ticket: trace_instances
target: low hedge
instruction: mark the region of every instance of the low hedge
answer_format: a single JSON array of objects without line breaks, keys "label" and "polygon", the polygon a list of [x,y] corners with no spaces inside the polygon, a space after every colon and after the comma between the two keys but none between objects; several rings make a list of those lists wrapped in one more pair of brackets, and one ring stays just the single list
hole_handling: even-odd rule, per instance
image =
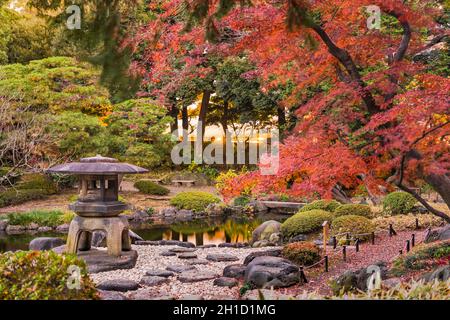
[{"label": "low hedge", "polygon": [[236,197],[233,201],[233,205],[238,206],[245,206],[250,203],[251,200],[250,197],[243,195]]},{"label": "low hedge", "polygon": [[405,192],[392,192],[386,196],[383,200],[383,211],[387,213],[392,215],[405,214],[410,213],[413,208],[418,201],[410,194]]},{"label": "low hedge", "polygon": [[320,248],[310,242],[296,242],[285,245],[282,250],[282,256],[287,259],[297,264],[304,266],[309,266],[319,261],[321,256],[320,255]]},{"label": "low hedge", "polygon": [[41,189],[27,189],[23,190],[17,189],[16,190],[12,189],[5,190],[7,191],[0,192],[0,208],[3,207],[20,204],[28,201],[42,199],[46,197],[48,193]]},{"label": "low hedge", "polygon": [[191,210],[197,212],[204,211],[209,204],[222,202],[219,198],[214,195],[207,192],[197,191],[190,191],[184,192],[179,193],[170,200],[170,204],[180,209],[184,209]]},{"label": "low hedge", "polygon": [[170,190],[167,188],[151,181],[145,180],[140,180],[134,183],[134,187],[140,191],[141,192],[146,194],[157,195],[165,195],[169,194]]},{"label": "low hedge", "polygon": [[10,225],[16,225],[27,226],[34,223],[40,226],[44,226],[55,227],[65,223],[69,223],[73,219],[74,213],[69,211],[65,212],[58,210],[52,210],[48,211],[44,210],[34,210],[29,212],[17,213],[11,213],[7,215],[8,221]]},{"label": "low hedge", "polygon": [[[332,231],[334,235],[345,233],[349,233],[357,237],[362,240],[367,240],[371,238],[371,233],[375,231],[375,228],[371,220],[367,218],[362,216],[352,215],[344,215],[346,216],[341,216],[334,219],[331,225]],[[365,235],[359,235],[363,233]]]},{"label": "low hedge", "polygon": [[372,211],[369,205],[357,204],[344,204],[340,206],[334,211],[336,217],[340,216],[349,215],[354,215],[363,216],[369,218],[373,217],[372,216]]},{"label": "low hedge", "polygon": [[[25,251],[7,252],[0,255],[0,300],[78,300],[99,299],[95,285],[88,275],[85,262],[74,255],[59,255],[51,251]],[[69,273],[70,268],[79,268],[79,277],[75,277],[73,274]],[[70,279],[77,279],[80,287],[71,286],[74,282]]]},{"label": "low hedge", "polygon": [[51,178],[43,174],[34,173],[36,174],[29,174],[23,175],[19,183],[17,184],[16,188],[21,190],[38,189],[42,190],[46,194],[55,194],[57,191],[56,185]]},{"label": "low hedge", "polygon": [[320,229],[324,221],[329,221],[330,223],[333,219],[333,214],[329,212],[322,210],[312,210],[307,212],[300,212],[287,219],[281,226],[281,231],[284,238],[286,239],[300,234],[309,233]]},{"label": "low hedge", "polygon": [[298,211],[303,212],[304,212],[317,209],[320,210],[328,211],[329,212],[333,212],[341,205],[338,201],[334,200],[316,200],[304,206]]}]

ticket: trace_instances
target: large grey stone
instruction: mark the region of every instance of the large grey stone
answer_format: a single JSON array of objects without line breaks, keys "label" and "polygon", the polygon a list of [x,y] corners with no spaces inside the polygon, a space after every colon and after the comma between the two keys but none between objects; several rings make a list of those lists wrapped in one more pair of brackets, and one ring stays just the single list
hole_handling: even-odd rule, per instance
[{"label": "large grey stone", "polygon": [[138,255],[136,251],[133,250],[129,251],[122,251],[121,256],[117,256],[119,257],[109,255],[105,250],[100,250],[92,249],[88,251],[81,251],[77,253],[78,257],[84,259],[87,265],[89,273],[96,273],[116,270],[121,269],[132,269],[136,264],[137,259]]},{"label": "large grey stone", "polygon": [[[94,247],[106,247],[106,232],[102,230],[97,230],[92,233],[92,237],[91,244]],[[129,234],[130,238],[132,244],[134,244],[138,241],[144,241],[143,238],[142,238],[131,230],[129,230]]]},{"label": "large grey stone", "polygon": [[5,230],[7,234],[9,234],[13,235],[26,233],[26,228],[25,226],[17,225],[7,225],[6,230]]},{"label": "large grey stone", "polygon": [[427,282],[433,282],[434,280],[443,281],[447,281],[450,277],[450,267],[449,265],[445,265],[440,267],[439,267],[431,272],[428,273],[422,276],[422,280],[423,279]]},{"label": "large grey stone", "polygon": [[159,214],[165,217],[175,217],[177,213],[177,209],[173,207],[168,207],[160,210]]},{"label": "large grey stone", "polygon": [[247,265],[255,258],[261,256],[273,256],[277,257],[281,256],[281,249],[272,249],[270,250],[253,252],[247,256],[244,260],[243,264],[246,265]]},{"label": "large grey stone", "polygon": [[135,211],[131,216],[131,220],[138,222],[144,222],[150,220],[151,218],[147,212],[143,210],[137,210],[139,211]]},{"label": "large grey stone", "polygon": [[294,264],[284,258],[267,256],[260,256],[254,258],[248,265],[245,274],[245,282],[254,288],[268,288],[275,287],[273,288],[288,287],[299,282],[299,268]]},{"label": "large grey stone", "polygon": [[234,265],[229,265],[224,268],[223,272],[223,276],[229,278],[243,279],[245,275],[246,266],[245,265],[237,264],[232,264]]},{"label": "large grey stone", "polygon": [[192,248],[196,245],[190,242],[186,242],[175,240],[160,240],[159,243],[159,245],[175,245],[183,247]]},{"label": "large grey stone", "polygon": [[219,277],[221,278],[216,278],[213,283],[215,286],[228,287],[230,288],[238,285],[238,281],[234,278],[224,277]]},{"label": "large grey stone", "polygon": [[0,219],[0,231],[5,231],[8,225],[8,220],[2,219]]},{"label": "large grey stone", "polygon": [[176,247],[174,248],[169,249],[170,252],[179,253],[191,253],[197,250],[194,248],[177,247]]},{"label": "large grey stone", "polygon": [[275,233],[280,233],[281,231],[281,223],[277,221],[273,220],[268,220],[270,221],[266,221],[260,225],[253,231],[252,236],[252,244],[255,242],[265,240],[269,241],[271,235]]},{"label": "large grey stone", "polygon": [[111,280],[106,280],[97,285],[97,288],[101,290],[108,291],[115,291],[124,292],[137,290],[139,288],[139,284],[136,282],[132,280],[126,279],[115,279]]},{"label": "large grey stone", "polygon": [[174,252],[168,251],[164,251],[159,254],[162,256],[176,256],[176,253]]},{"label": "large grey stone", "polygon": [[195,258],[197,259],[189,259],[186,263],[190,265],[205,265],[211,263],[208,261],[203,259],[199,259]]},{"label": "large grey stone", "polygon": [[29,250],[39,250],[37,251],[44,250],[49,250],[59,246],[64,245],[65,242],[60,238],[48,237],[40,237],[32,240],[29,244]]},{"label": "large grey stone", "polygon": [[196,270],[196,267],[191,265],[171,265],[166,268],[166,270],[171,271],[178,273],[186,272],[187,271]]},{"label": "large grey stone", "polygon": [[37,232],[41,233],[48,232],[52,230],[53,230],[53,228],[48,226],[42,226],[38,228],[37,231]]},{"label": "large grey stone", "polygon": [[210,254],[206,256],[206,259],[211,261],[218,262],[223,262],[238,261],[239,259],[238,257],[228,254]]},{"label": "large grey stone", "polygon": [[367,290],[367,284],[368,280],[372,275],[371,269],[375,269],[372,266],[379,268],[380,272],[380,276],[382,280],[386,279],[388,274],[388,270],[385,262],[380,261],[370,266],[373,268],[368,267],[359,269],[355,271],[348,270],[334,280],[332,288],[335,294],[339,294],[341,291],[346,292],[358,289],[358,290],[365,291]]},{"label": "large grey stone", "polygon": [[430,242],[446,240],[450,239],[450,224],[448,224],[444,226],[444,227],[431,230],[426,236],[424,240],[425,243],[430,243]]},{"label": "large grey stone", "polygon": [[140,284],[140,285],[147,286],[157,286],[166,283],[170,282],[168,281],[170,280],[165,277],[157,276],[145,276],[141,279]]},{"label": "large grey stone", "polygon": [[69,224],[64,224],[57,226],[55,230],[58,232],[63,233],[68,233],[69,229]]},{"label": "large grey stone", "polygon": [[175,274],[173,272],[165,270],[148,270],[145,275],[149,276],[166,277],[174,276]]},{"label": "large grey stone", "polygon": [[100,297],[101,300],[127,300],[127,298],[121,293],[116,291],[112,291],[98,290]]},{"label": "large grey stone", "polygon": [[181,259],[196,259],[197,257],[197,255],[193,253],[182,253],[178,255],[178,258]]},{"label": "large grey stone", "polygon": [[218,246],[214,244],[207,244],[205,245],[199,245],[195,248],[207,249],[208,248],[214,248]]},{"label": "large grey stone", "polygon": [[212,272],[206,271],[185,271],[180,274],[177,279],[181,282],[186,283],[196,282],[214,279],[218,276],[217,274]]}]

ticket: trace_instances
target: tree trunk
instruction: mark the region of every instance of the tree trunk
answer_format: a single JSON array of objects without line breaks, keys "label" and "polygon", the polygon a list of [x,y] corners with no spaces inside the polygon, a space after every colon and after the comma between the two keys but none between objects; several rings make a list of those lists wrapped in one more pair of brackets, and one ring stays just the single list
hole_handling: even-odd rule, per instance
[{"label": "tree trunk", "polygon": [[225,136],[226,135],[228,128],[228,110],[229,104],[227,100],[224,100],[224,104],[223,115],[221,120],[221,124],[223,128],[224,132]]},{"label": "tree trunk", "polygon": [[199,123],[201,120],[202,124],[202,137],[204,138],[205,129],[206,125],[206,116],[208,111],[210,96],[211,94],[209,90],[205,90],[203,93],[203,94],[200,111],[199,116]]},{"label": "tree trunk", "polygon": [[424,176],[424,180],[430,185],[431,185],[436,192],[440,195],[446,204],[449,209],[450,209],[450,179],[447,175],[443,174],[439,174],[431,173],[429,174]]},{"label": "tree trunk", "polygon": [[174,105],[172,105],[169,111],[169,116],[172,117],[173,120],[171,124],[170,125],[171,132],[172,132],[178,129],[178,119],[179,109]]},{"label": "tree trunk", "polygon": [[278,122],[278,126],[280,133],[280,137],[281,137],[284,130],[285,130],[286,120],[286,116],[284,107],[279,107],[277,108]]},{"label": "tree trunk", "polygon": [[339,185],[335,185],[337,186],[333,187],[332,192],[333,198],[340,202],[345,204],[349,204],[352,203],[351,200],[345,193]]},{"label": "tree trunk", "polygon": [[188,110],[187,106],[183,106],[182,109],[182,126],[183,130],[184,130],[188,131],[189,127]]}]

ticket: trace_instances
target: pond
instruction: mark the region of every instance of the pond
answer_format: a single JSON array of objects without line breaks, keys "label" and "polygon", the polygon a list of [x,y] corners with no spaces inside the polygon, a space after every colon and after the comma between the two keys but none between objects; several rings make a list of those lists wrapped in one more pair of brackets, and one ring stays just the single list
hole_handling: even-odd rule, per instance
[{"label": "pond", "polygon": [[[251,218],[247,217],[221,217],[168,224],[148,225],[142,226],[130,225],[131,229],[145,240],[173,240],[188,241],[198,245],[244,242],[250,241],[253,230],[264,221],[271,220],[283,221],[289,216],[277,214],[263,214]],[[27,250],[29,242],[36,237],[60,237],[66,239],[67,235],[59,233],[53,232],[13,235],[9,235],[0,232],[0,252],[20,250]]]}]

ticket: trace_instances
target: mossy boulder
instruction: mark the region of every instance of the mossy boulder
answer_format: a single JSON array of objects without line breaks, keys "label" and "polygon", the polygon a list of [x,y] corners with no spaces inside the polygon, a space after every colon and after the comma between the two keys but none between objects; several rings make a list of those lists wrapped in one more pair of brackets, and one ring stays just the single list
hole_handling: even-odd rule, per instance
[{"label": "mossy boulder", "polygon": [[277,221],[273,220],[268,220],[270,221],[266,221],[257,227],[252,233],[252,243],[259,241],[265,240],[269,241],[273,233],[274,234],[280,233],[281,229],[281,223]]}]

